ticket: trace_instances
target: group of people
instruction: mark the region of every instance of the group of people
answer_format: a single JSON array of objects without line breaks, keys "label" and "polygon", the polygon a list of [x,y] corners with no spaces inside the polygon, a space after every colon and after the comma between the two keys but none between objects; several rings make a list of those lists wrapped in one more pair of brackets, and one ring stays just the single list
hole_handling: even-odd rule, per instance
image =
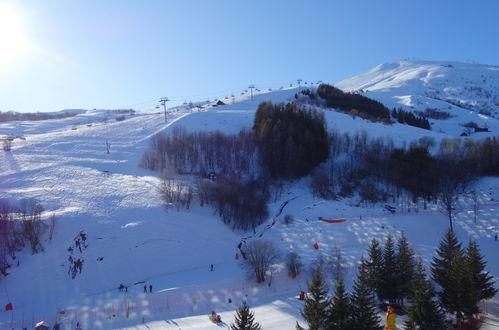
[{"label": "group of people", "polygon": [[[142,292],[146,293],[148,292],[147,289],[148,289],[147,285],[144,285],[143,289],[145,290]],[[152,293],[152,285],[149,285],[149,293]]]},{"label": "group of people", "polygon": [[211,314],[211,320],[216,323],[217,323],[221,322],[221,318],[219,314],[218,316],[215,312],[216,311],[212,311]]},{"label": "group of people", "polygon": [[[120,283],[119,287],[118,285],[118,290],[121,292],[126,291],[124,292],[128,292],[128,286],[127,286],[122,283]],[[144,285],[143,290],[144,293],[147,293],[149,289],[149,293],[152,293],[152,285],[146,286],[148,285]]]}]

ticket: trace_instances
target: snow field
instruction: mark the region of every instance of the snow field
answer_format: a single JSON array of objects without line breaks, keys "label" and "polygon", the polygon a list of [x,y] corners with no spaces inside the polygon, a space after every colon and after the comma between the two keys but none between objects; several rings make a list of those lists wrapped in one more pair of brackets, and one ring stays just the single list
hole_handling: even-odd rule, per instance
[{"label": "snow field", "polygon": [[[358,260],[364,254],[371,239],[385,240],[389,232],[397,238],[403,230],[419,256],[428,264],[448,224],[446,218],[431,204],[428,209],[397,210],[395,214],[388,213],[380,206],[369,208],[355,206],[355,201],[326,201],[312,198],[302,181],[286,186],[281,197],[269,205],[269,219],[253,233],[235,232],[223,224],[209,207],[200,208],[195,201],[190,211],[163,208],[158,197],[159,174],[137,167],[142,153],[155,133],[180,125],[189,131],[217,129],[236,134],[241,128],[251,128],[256,106],[263,100],[284,101],[291,100],[298,89],[293,88],[267,93],[257,93],[251,101],[248,96],[238,96],[234,104],[192,112],[184,107],[170,110],[165,124],[162,111],[143,111],[118,122],[105,111],[92,111],[62,120],[0,124],[0,137],[12,134],[24,135],[25,140],[15,139],[10,153],[0,152],[0,197],[18,201],[24,198],[37,198],[45,208],[45,220],[53,213],[57,216],[56,236],[51,242],[43,241],[44,252],[34,255],[26,248],[16,256],[20,264],[9,269],[10,275],[0,281],[0,306],[10,300],[14,306],[14,312],[0,311],[0,328],[29,326],[43,319],[53,324],[57,319],[65,329],[72,329],[79,321],[85,329],[215,329],[217,325],[210,323],[206,315],[213,309],[220,313],[226,327],[232,322],[234,312],[245,298],[264,329],[293,329],[297,320],[303,324],[299,311],[303,305],[295,296],[307,287],[308,266],[321,255],[330,257],[338,247],[343,254],[348,288],[352,286]],[[475,185],[480,194],[481,207],[475,224],[470,199],[463,198],[455,223],[456,231],[463,245],[471,238],[477,240],[488,262],[488,270],[499,280],[499,260],[495,255],[499,245],[492,237],[499,232],[499,178],[485,178]],[[246,279],[235,257],[241,237],[271,239],[283,253],[292,250],[298,253],[306,266],[298,279],[289,279],[282,264],[275,267],[270,288],[267,283],[258,285]],[[434,132],[397,124],[388,126],[363,120],[330,110],[325,110],[328,127],[352,133],[364,128],[373,137],[390,136],[399,146],[423,136],[432,136],[438,141],[445,137],[454,137],[458,128]],[[84,260],[82,272],[73,279],[68,275],[69,255]],[[499,302],[497,298],[487,303],[487,322],[498,325]],[[87,249],[74,249],[72,255],[68,250],[81,230],[87,234]],[[347,218],[347,223],[330,224],[318,220],[319,215],[328,218]],[[296,220],[287,226],[283,220],[288,213]],[[143,285],[153,285],[153,293],[143,293]],[[117,291],[121,283],[129,287],[127,293]],[[467,112],[462,112],[459,122],[469,119]],[[106,153],[106,139],[111,143],[110,154]],[[214,263],[214,271],[210,272],[209,265]],[[287,201],[285,208],[279,213],[280,207]]]}]

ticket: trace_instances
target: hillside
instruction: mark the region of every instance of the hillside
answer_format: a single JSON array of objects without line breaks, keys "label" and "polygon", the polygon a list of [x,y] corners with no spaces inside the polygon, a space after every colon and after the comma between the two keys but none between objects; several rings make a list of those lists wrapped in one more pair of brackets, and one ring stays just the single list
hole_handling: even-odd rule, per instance
[{"label": "hillside", "polygon": [[388,108],[399,107],[407,110],[424,112],[428,108],[439,110],[449,113],[450,118],[446,120],[432,119],[432,126],[434,130],[444,132],[451,135],[458,134],[466,130],[461,125],[471,120],[481,127],[488,127],[490,131],[499,132],[495,121],[490,118],[499,118],[499,66],[452,62],[412,61],[407,60],[382,64],[363,74],[338,82],[335,86],[345,91],[357,92],[384,103]]},{"label": "hillside", "polygon": [[[385,239],[388,232],[398,237],[404,232],[418,255],[428,264],[449,222],[434,204],[426,209],[398,209],[392,214],[381,205],[365,207],[355,197],[333,201],[314,198],[303,180],[283,185],[281,194],[269,204],[269,218],[253,232],[234,231],[224,225],[211,208],[194,201],[190,210],[164,209],[158,196],[160,174],[139,167],[140,158],[154,134],[181,126],[189,131],[212,130],[234,133],[252,126],[256,107],[262,101],[285,102],[293,100],[298,88],[288,88],[269,92],[258,92],[252,99],[246,94],[237,97],[229,104],[216,107],[205,105],[192,109],[186,106],[170,109],[165,123],[163,112],[139,110],[133,114],[94,110],[82,113],[70,118],[34,122],[26,121],[0,123],[0,138],[16,135],[10,152],[0,151],[0,199],[19,201],[26,198],[35,198],[44,206],[43,219],[48,222],[51,215],[55,214],[57,223],[53,240],[43,237],[44,252],[32,255],[28,247],[18,253],[8,276],[0,278],[0,307],[11,301],[14,308],[11,312],[0,310],[0,328],[20,328],[44,319],[52,325],[56,320],[66,329],[74,328],[78,322],[86,329],[217,329],[206,317],[211,310],[220,312],[226,329],[242,299],[246,299],[264,329],[293,329],[297,321],[304,323],[300,313],[303,303],[295,296],[307,287],[308,272],[290,280],[282,263],[273,268],[272,283],[257,284],[246,279],[235,257],[239,243],[261,237],[272,240],[283,253],[292,250],[300,255],[307,268],[320,256],[330,257],[338,247],[344,254],[349,289],[355,276],[356,265],[372,238]],[[403,100],[412,100],[404,106],[410,108],[415,100],[426,101],[433,107],[449,103],[424,95],[424,89],[430,90],[421,79],[425,72],[432,77],[462,67],[454,62],[453,68],[430,64],[401,64],[398,69],[384,64],[368,74],[337,84],[348,90],[368,90],[365,94],[393,107]],[[437,123],[433,132],[399,124],[387,125],[368,121],[329,109],[323,109],[328,128],[351,133],[364,129],[372,137],[389,137],[399,146],[429,135],[436,140],[459,135],[462,122],[487,123],[492,132],[471,135],[476,138],[497,135],[499,125],[493,116],[487,117],[461,107],[450,105],[454,117]],[[488,269],[499,283],[499,261],[495,256],[499,243],[492,238],[499,232],[498,204],[499,178],[486,178],[476,182],[480,206],[478,221],[474,222],[470,199],[464,196],[455,223],[457,235],[465,243],[471,238],[477,240],[488,262]],[[498,297],[488,302],[487,323],[499,325],[499,301]],[[490,73],[482,87],[491,92],[498,89],[497,71],[492,67],[484,66]],[[462,102],[479,101],[497,111],[497,91],[492,98],[482,99],[470,93]],[[70,258],[83,260],[82,270],[72,279],[69,273]],[[318,217],[348,219],[345,223],[331,224],[319,221]],[[379,78],[387,72],[400,72],[390,83]],[[84,231],[87,247],[80,251],[76,244]],[[284,217],[289,214],[296,218],[293,224],[284,224]],[[152,293],[143,293],[143,285],[152,285]],[[128,292],[117,291],[120,284],[128,285]],[[191,176],[177,176],[176,180],[193,180]],[[428,78],[432,86],[438,86],[437,82]],[[124,120],[115,120],[124,114]]]}]

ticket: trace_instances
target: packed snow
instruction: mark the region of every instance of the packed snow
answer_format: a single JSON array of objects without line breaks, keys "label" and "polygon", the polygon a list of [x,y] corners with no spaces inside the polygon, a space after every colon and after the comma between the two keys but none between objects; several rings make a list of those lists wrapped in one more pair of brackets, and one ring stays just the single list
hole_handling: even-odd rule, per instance
[{"label": "packed snow", "polygon": [[[219,130],[229,133],[252,127],[255,110],[261,101],[285,102],[293,100],[297,87],[274,91],[242,95],[222,106],[178,107],[169,110],[166,122],[162,111],[139,111],[125,114],[125,120],[115,121],[119,113],[95,110],[83,112],[74,117],[57,120],[0,123],[0,137],[15,136],[10,152],[0,152],[0,197],[16,201],[26,198],[37,198],[45,208],[43,218],[47,221],[53,213],[58,221],[53,241],[43,240],[44,251],[32,256],[28,247],[18,254],[9,275],[0,280],[0,328],[32,327],[42,320],[51,325],[58,321],[64,329],[74,329],[78,323],[85,329],[205,329],[228,328],[241,301],[246,299],[263,329],[293,329],[297,321],[304,325],[300,312],[304,302],[297,299],[298,293],[307,288],[308,272],[304,272],[296,279],[288,278],[284,264],[275,265],[271,279],[259,285],[245,278],[236,255],[238,243],[261,237],[272,240],[283,253],[292,250],[298,253],[307,267],[321,255],[332,255],[338,247],[345,258],[347,285],[351,287],[359,258],[364,254],[372,237],[384,240],[389,233],[398,237],[404,232],[417,253],[428,264],[449,223],[433,204],[427,209],[399,209],[393,214],[385,210],[382,205],[368,208],[360,206],[355,200],[326,201],[312,197],[303,181],[287,184],[281,196],[269,205],[269,218],[255,232],[232,231],[216,216],[211,208],[194,203],[189,211],[163,208],[158,195],[160,174],[142,169],[138,165],[142,154],[154,134],[180,125],[190,131]],[[475,224],[470,200],[463,197],[455,223],[456,233],[464,244],[470,239],[477,240],[488,262],[488,269],[499,282],[499,260],[495,255],[499,245],[493,238],[499,231],[499,178],[485,178],[476,183],[481,205]],[[367,77],[358,77],[338,87],[369,90],[368,96],[396,103],[404,88],[420,79],[422,94],[428,81],[439,75],[453,77],[450,72],[470,65],[453,63],[453,67],[431,64],[402,62],[375,68]],[[454,122],[442,123],[439,130],[430,131],[399,124],[386,125],[367,121],[324,108],[328,128],[351,133],[364,129],[372,137],[387,136],[400,145],[428,135],[436,140],[458,136],[462,129],[458,123],[477,119],[476,112],[453,108]],[[499,298],[487,302],[483,330],[499,325]],[[83,260],[82,271],[73,278],[68,274],[70,258]],[[208,315],[213,309],[221,315],[223,323],[217,326],[209,321]],[[499,126],[494,116],[487,116],[488,126],[495,136]],[[317,220],[321,216],[328,218],[346,218],[348,222],[332,224]],[[82,232],[86,235],[86,247],[75,245]],[[374,76],[382,71],[393,80],[376,80]],[[405,65],[414,68],[399,75],[392,73]],[[477,68],[490,71],[491,77],[497,77],[497,69],[487,66]],[[283,220],[288,213],[295,218],[294,223],[286,225]],[[13,311],[4,311],[3,306],[11,302]],[[489,84],[494,78],[497,97],[497,78],[486,77]],[[479,138],[486,136],[476,132],[472,137]],[[121,283],[127,290],[118,290]]]}]

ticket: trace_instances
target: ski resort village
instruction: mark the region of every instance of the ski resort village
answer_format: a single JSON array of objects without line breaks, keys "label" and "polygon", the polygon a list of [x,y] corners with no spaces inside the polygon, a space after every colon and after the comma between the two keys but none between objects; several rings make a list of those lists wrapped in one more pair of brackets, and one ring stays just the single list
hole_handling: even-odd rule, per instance
[{"label": "ski resort village", "polygon": [[[324,1],[299,4],[294,1],[244,4],[225,1],[107,1],[69,2],[50,0],[45,3],[0,1],[0,329],[81,329],[374,330],[446,330],[499,329],[499,49],[491,36],[498,36],[497,3],[488,0],[489,6],[443,1],[453,9],[425,0],[417,3]],[[426,16],[426,27],[415,23]]]}]

